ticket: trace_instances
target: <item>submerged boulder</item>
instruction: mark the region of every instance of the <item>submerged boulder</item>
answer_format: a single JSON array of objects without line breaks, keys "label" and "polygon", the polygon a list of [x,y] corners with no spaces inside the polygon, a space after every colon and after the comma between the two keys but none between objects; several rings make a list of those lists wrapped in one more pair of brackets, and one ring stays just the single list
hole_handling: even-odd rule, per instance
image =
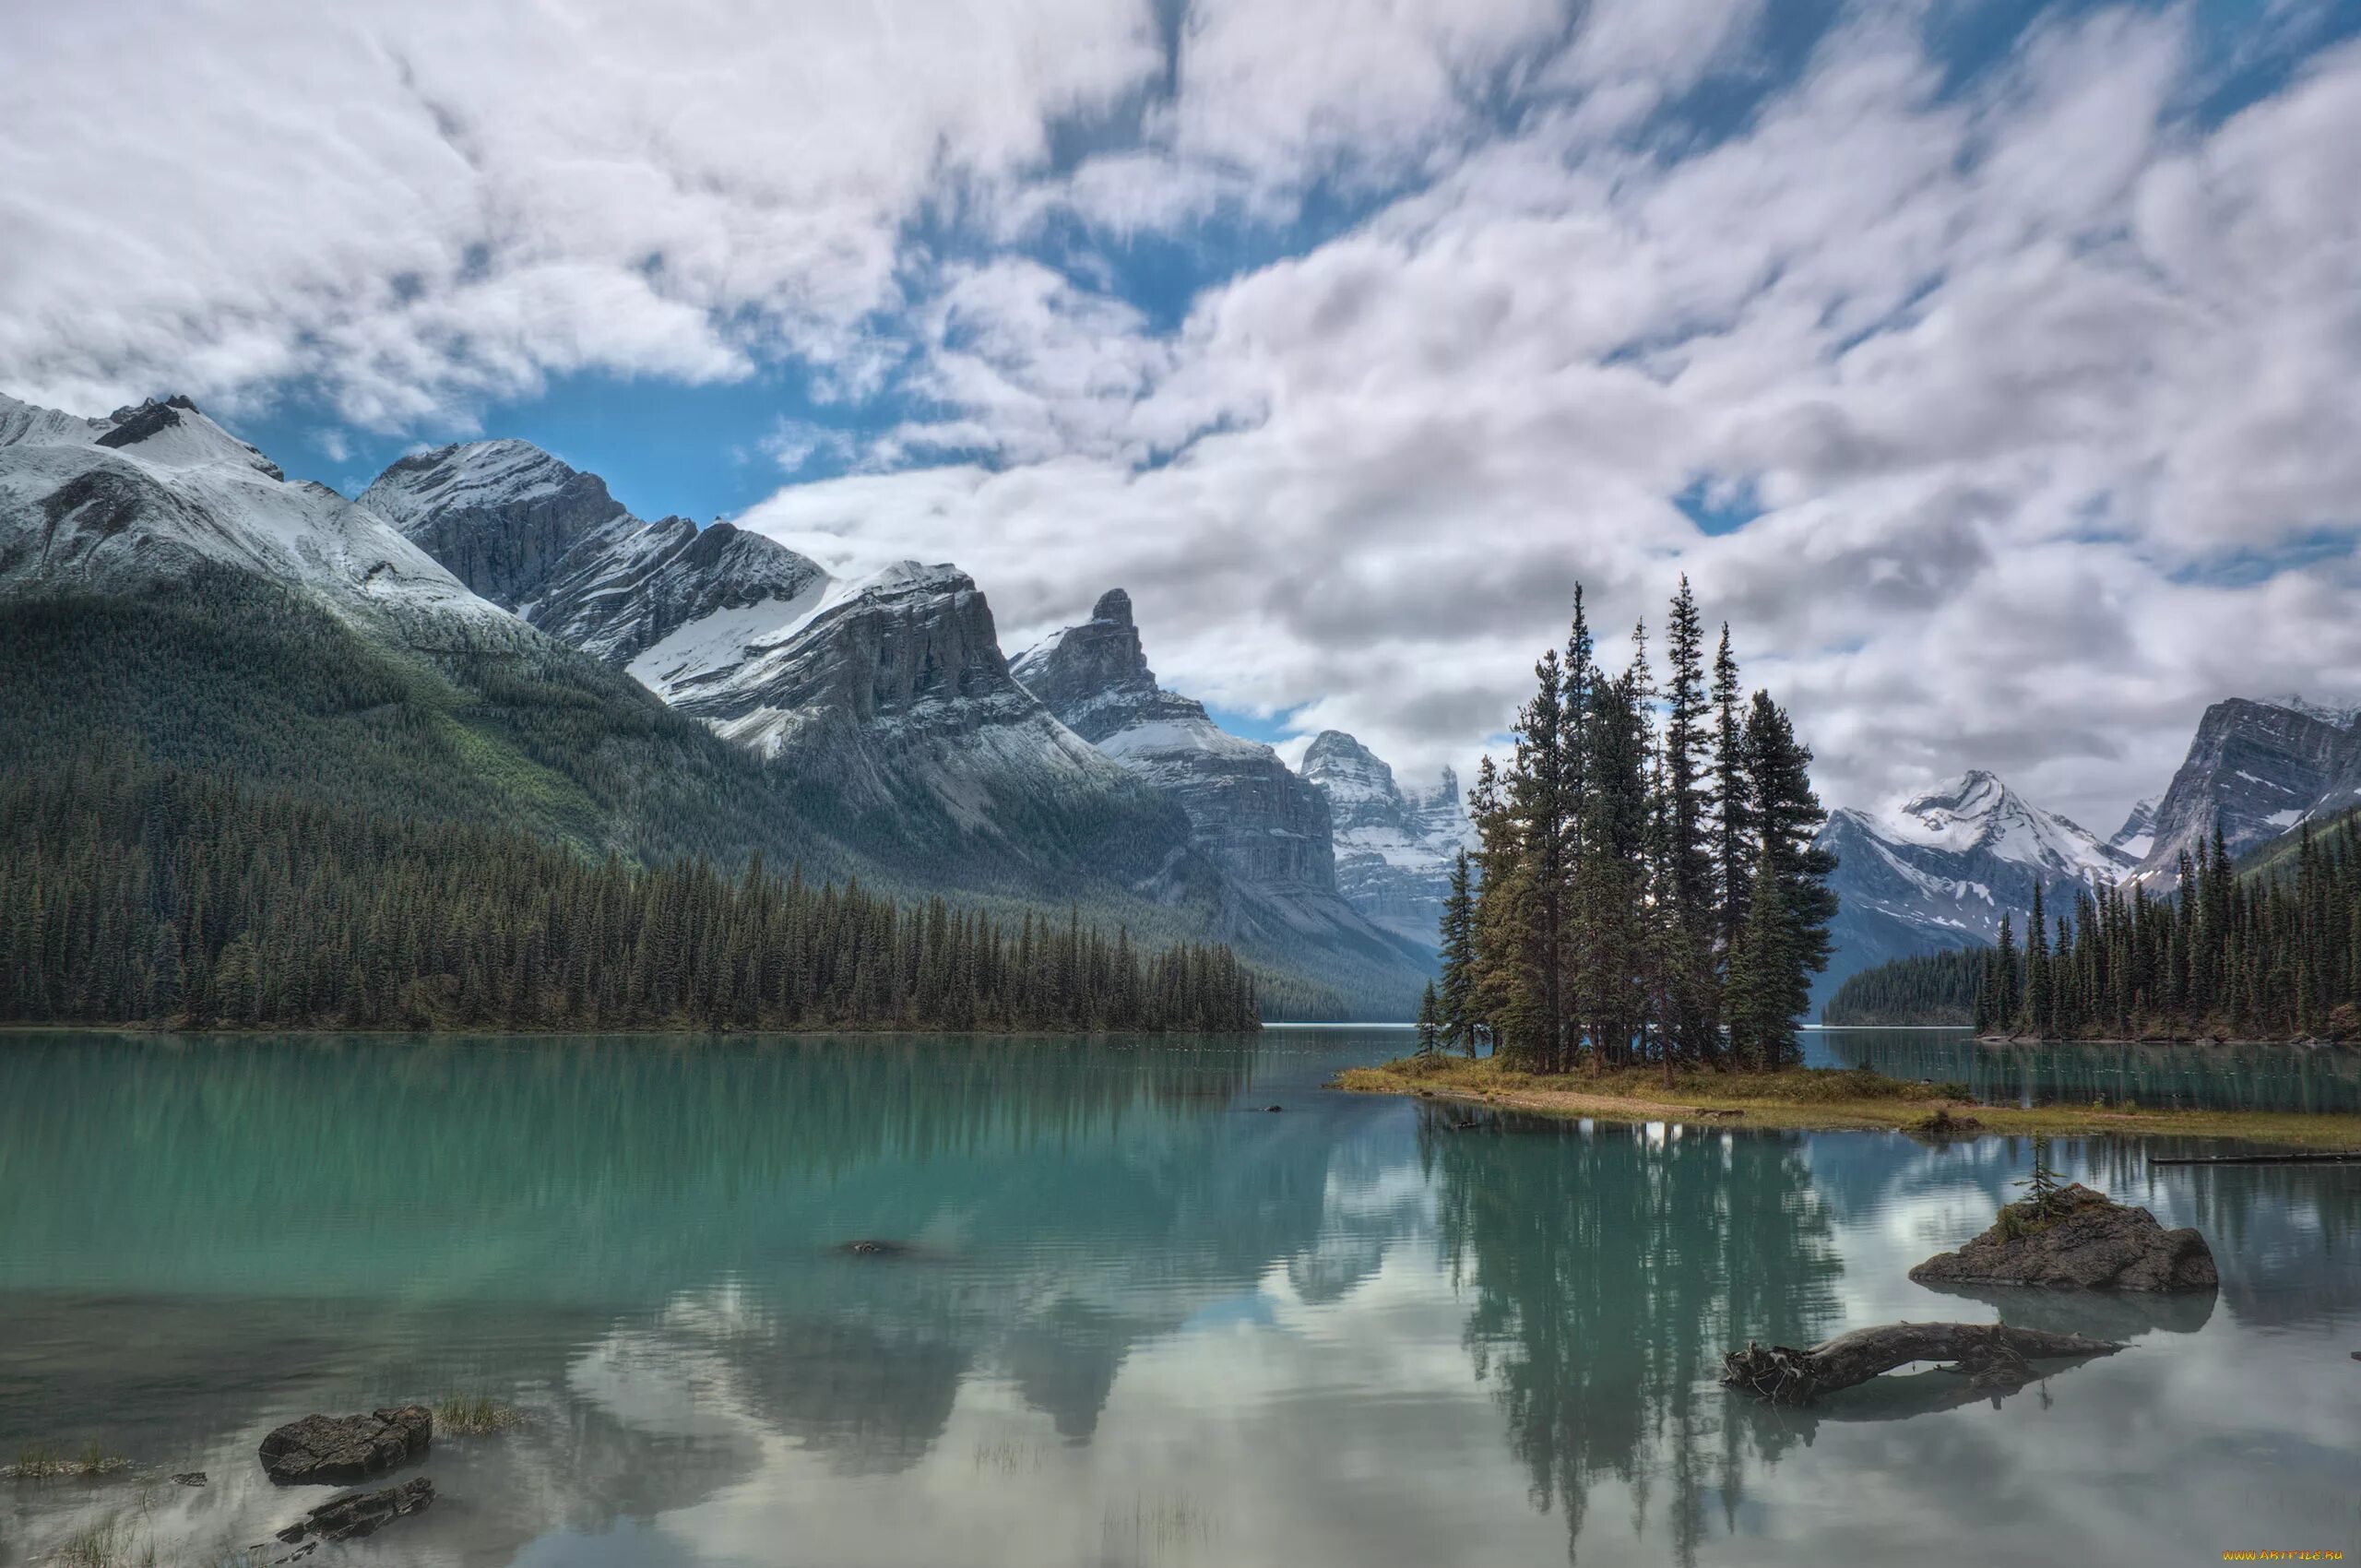
[{"label": "submerged boulder", "polygon": [[2057,1193],[2046,1209],[2032,1199],[2006,1206],[1992,1227],[1959,1250],[1937,1254],[1910,1270],[1909,1278],[1923,1284],[2012,1285],[2157,1291],[2213,1289],[2219,1282],[2215,1264],[2205,1240],[2191,1227],[2166,1232],[2146,1209],[2118,1205],[2102,1194],[2076,1183]]},{"label": "submerged boulder", "polygon": [[342,1485],[363,1479],[425,1455],[431,1446],[433,1420],[430,1409],[414,1404],[340,1419],[314,1414],[276,1429],[261,1442],[259,1455],[271,1479],[280,1484]]},{"label": "submerged boulder", "polygon": [[303,1556],[320,1544],[364,1538],[400,1517],[423,1511],[433,1503],[434,1493],[432,1479],[422,1477],[377,1492],[350,1492],[312,1509],[295,1523],[275,1533],[280,1543],[303,1545]]}]

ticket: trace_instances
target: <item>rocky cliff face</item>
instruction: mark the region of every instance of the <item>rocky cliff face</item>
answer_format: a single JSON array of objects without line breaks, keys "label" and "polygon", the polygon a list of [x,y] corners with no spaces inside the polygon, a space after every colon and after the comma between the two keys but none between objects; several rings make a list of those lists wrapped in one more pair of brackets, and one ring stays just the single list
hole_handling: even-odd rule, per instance
[{"label": "rocky cliff face", "polygon": [[1229,735],[1214,723],[1199,701],[1162,690],[1145,659],[1129,596],[1118,588],[1100,597],[1089,621],[1053,635],[1013,661],[1014,675],[1076,734],[1187,814],[1194,846],[1222,870],[1228,883],[1217,928],[1226,935],[1280,953],[1322,953],[1357,966],[1356,998],[1372,1017],[1401,1016],[1430,966],[1431,953],[1367,919],[1340,895],[1327,796],[1292,770],[1268,746]]},{"label": "rocky cliff face", "polygon": [[1146,662],[1128,595],[1117,588],[1099,598],[1090,621],[1055,634],[1014,661],[1014,675],[1070,729],[1137,777],[1178,802],[1189,814],[1198,844],[1237,876],[1256,887],[1335,893],[1336,873],[1327,802],[1319,790],[1289,769],[1268,746],[1229,735],[1214,724],[1200,702],[1161,690]]},{"label": "rocky cliff face", "polygon": [[[951,566],[904,563],[867,579],[829,585],[791,605],[794,614],[709,658],[695,627],[656,645],[631,662],[631,671],[675,707],[704,719],[719,733],[825,778],[865,806],[908,800],[913,786],[924,788],[963,828],[999,830],[1050,802],[1101,797],[1128,802],[1141,792],[1129,775],[1062,724],[1010,673],[986,598],[967,575]],[[1187,830],[1176,818],[1169,825],[1177,852]]]},{"label": "rocky cliff face", "polygon": [[1348,733],[1327,730],[1315,738],[1302,761],[1302,777],[1325,795],[1331,811],[1338,889],[1354,909],[1381,927],[1429,946],[1434,946],[1453,863],[1460,850],[1473,846],[1473,830],[1462,805],[1456,776],[1447,767],[1434,790],[1407,792],[1397,784],[1391,767]]},{"label": "rocky cliff face", "polygon": [[360,498],[483,597],[593,657],[623,665],[672,634],[723,612],[789,604],[824,586],[825,575],[816,564],[769,540],[719,521],[704,529],[681,516],[644,523],[613,500],[603,481],[521,441],[503,440],[446,446],[404,457],[388,467]]},{"label": "rocky cliff face", "polygon": [[1845,808],[1833,813],[1818,841],[1839,857],[1832,885],[1840,896],[1830,966],[1814,987],[1814,1005],[1823,1002],[1851,974],[1897,956],[1993,943],[2003,914],[2012,915],[2021,938],[2036,884],[2052,910],[2070,913],[2077,892],[2126,877],[2134,864],[2131,855],[2101,843],[2073,822],[2030,804],[1993,775],[1973,770],[1952,784],[1912,797],[1881,813]]},{"label": "rocky cliff face", "polygon": [[2194,855],[2208,842],[2217,820],[2233,857],[2278,837],[2308,818],[2324,818],[2361,803],[2361,712],[2324,707],[2293,697],[2265,701],[2234,698],[2213,704],[2204,714],[2188,754],[2155,809],[2151,841],[2139,863],[2140,876],[2153,887],[2169,888],[2176,880],[2177,858],[2184,850]]}]

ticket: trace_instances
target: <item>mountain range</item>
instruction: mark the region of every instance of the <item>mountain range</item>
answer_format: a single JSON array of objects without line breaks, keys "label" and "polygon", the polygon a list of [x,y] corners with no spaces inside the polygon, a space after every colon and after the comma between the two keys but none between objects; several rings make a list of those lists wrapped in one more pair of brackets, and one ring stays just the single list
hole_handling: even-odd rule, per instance
[{"label": "mountain range", "polygon": [[[284,473],[182,397],[84,418],[0,398],[0,649],[12,674],[0,711],[23,744],[70,748],[113,741],[385,808],[519,825],[597,854],[792,859],[818,873],[1012,903],[1077,903],[1149,936],[1228,939],[1271,978],[1273,1011],[1401,1013],[1432,968],[1435,924],[1453,859],[1473,837],[1453,776],[1413,789],[1351,735],[1322,731],[1294,770],[1270,746],[1224,731],[1202,704],[1157,682],[1127,593],[1102,593],[1089,617],[1008,659],[984,591],[955,564],[908,562],[851,578],[730,522],[635,517],[599,480],[523,441],[492,440],[423,450],[392,463],[356,500]],[[2125,879],[2165,892],[2217,822],[2234,855],[2361,803],[2361,711],[2284,697],[2213,704],[2171,782],[2105,840],[1979,771],[1881,809],[1833,812],[1821,840],[1840,857],[1835,953],[1817,1001],[1858,969],[1897,956],[1990,942],[2003,914]]]},{"label": "mountain range", "polygon": [[391,808],[516,823],[601,854],[791,857],[814,871],[988,901],[1075,903],[1147,936],[1220,937],[1264,971],[1266,1011],[1404,1015],[1432,965],[1432,924],[1403,920],[1441,861],[1340,883],[1331,791],[1155,682],[1123,593],[1104,595],[1090,620],[1008,661],[984,592],[955,565],[909,562],[852,579],[730,523],[635,517],[592,475],[522,441],[484,441],[421,451],[394,463],[354,501],[282,472],[182,398],[81,419],[0,398],[0,649],[24,679],[0,704],[18,732],[65,746],[129,742],[171,757],[218,764],[275,787],[337,792]]},{"label": "mountain range", "polygon": [[2218,824],[2233,858],[2259,851],[2308,822],[2323,823],[2361,805],[2361,708],[2331,708],[2293,695],[2266,699],[2229,698],[2205,710],[2184,760],[2161,795],[2140,802],[2107,840],[2027,802],[1993,775],[1979,771],[1880,811],[1833,811],[1820,841],[1840,857],[1834,884],[1841,897],[1831,964],[1815,987],[1814,1006],[1825,1002],[1847,976],[1894,957],[1991,943],[2006,912],[2022,934],[2037,883],[2049,910],[2071,912],[2077,893],[2132,881],[2161,894],[2177,886],[2178,857],[2200,852]]}]

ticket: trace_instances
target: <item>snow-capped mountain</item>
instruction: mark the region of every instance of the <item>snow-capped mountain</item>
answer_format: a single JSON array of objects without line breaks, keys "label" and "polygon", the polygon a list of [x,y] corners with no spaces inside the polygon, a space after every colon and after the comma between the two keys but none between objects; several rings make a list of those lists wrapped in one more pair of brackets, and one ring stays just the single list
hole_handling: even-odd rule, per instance
[{"label": "snow-capped mountain", "polygon": [[[523,441],[500,440],[442,447],[396,461],[362,497],[488,596],[565,643],[625,670],[665,701],[721,734],[823,782],[855,812],[922,808],[967,830],[1000,834],[1003,814],[1014,820],[1054,802],[1148,803],[1129,776],[1072,733],[1010,675],[983,593],[955,566],[903,563],[860,579],[842,580],[771,540],[718,521],[702,529],[682,517],[646,523],[614,501],[603,481]],[[1174,855],[1185,846],[1185,826],[1169,822]]]},{"label": "snow-capped mountain", "polygon": [[106,419],[84,419],[0,397],[0,585],[14,591],[72,590],[132,592],[179,580],[203,563],[221,566],[306,592],[339,615],[362,615],[405,636],[429,636],[456,624],[495,635],[514,624],[371,511],[314,482],[287,482],[280,469],[179,397],[119,410]]},{"label": "snow-capped mountain", "polygon": [[1361,955],[1397,982],[1427,966],[1416,944],[1364,918],[1340,895],[1327,797],[1288,767],[1269,746],[1228,734],[1213,722],[1201,702],[1162,689],[1146,662],[1128,594],[1119,588],[1100,596],[1088,621],[1054,633],[1012,662],[1014,677],[1098,752],[1181,806],[1192,824],[1194,843],[1222,868],[1240,897],[1224,915],[1229,928],[1275,939],[1306,941]]},{"label": "snow-capped mountain", "polygon": [[1348,903],[1372,922],[1427,946],[1434,946],[1453,863],[1458,853],[1474,846],[1474,830],[1463,806],[1456,775],[1446,766],[1433,790],[1406,792],[1389,766],[1347,732],[1321,731],[1304,755],[1300,774],[1326,796],[1330,808],[1338,888]]},{"label": "snow-capped mountain", "polygon": [[814,563],[763,536],[718,521],[704,529],[677,515],[646,523],[615,502],[599,476],[577,470],[528,442],[498,440],[440,447],[400,458],[379,475],[360,498],[482,596],[563,641],[609,663],[627,663],[658,642],[726,612],[753,612],[731,624],[762,624],[779,618],[765,606],[793,604],[825,588],[826,574]]},{"label": "snow-capped mountain", "polygon": [[2236,697],[2213,704],[2205,711],[2186,757],[2154,810],[2151,839],[2141,858],[2138,873],[2151,887],[2168,888],[2177,881],[2177,858],[2202,849],[2218,821],[2232,856],[2257,848],[2308,819],[2322,820],[2361,804],[2361,709],[2326,707],[2291,696],[2261,701]]},{"label": "snow-capped mountain", "polygon": [[[851,582],[822,578],[795,599],[718,612],[680,628],[631,660],[630,671],[678,709],[706,720],[717,732],[768,755],[792,757],[803,767],[823,757],[830,781],[863,803],[889,803],[920,783],[963,828],[985,828],[1051,799],[1128,798],[1139,792],[1131,777],[1056,719],[1046,706],[1014,679],[1000,648],[989,603],[969,576],[951,565],[905,562]],[[1175,822],[1175,852],[1186,832]]]},{"label": "snow-capped mountain", "polygon": [[1840,899],[1830,967],[1815,986],[1815,1003],[1823,1000],[1850,974],[1896,956],[1991,943],[2006,912],[2022,933],[2036,883],[2053,908],[2070,912],[2077,892],[2129,877],[2136,862],[2131,855],[2099,839],[2070,820],[2033,805],[1988,772],[1978,771],[1874,813],[1847,808],[1833,813],[1819,839],[1840,859],[1833,882]]}]

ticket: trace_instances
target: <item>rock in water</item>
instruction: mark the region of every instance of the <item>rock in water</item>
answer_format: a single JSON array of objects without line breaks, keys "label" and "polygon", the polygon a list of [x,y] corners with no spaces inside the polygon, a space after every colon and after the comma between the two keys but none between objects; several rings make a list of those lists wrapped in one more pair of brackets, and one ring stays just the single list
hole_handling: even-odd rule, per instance
[{"label": "rock in water", "polygon": [[432,1442],[432,1414],[425,1407],[413,1405],[338,1419],[314,1414],[272,1431],[260,1444],[259,1455],[272,1480],[280,1484],[342,1485],[363,1479],[427,1454]]},{"label": "rock in water", "polygon": [[307,1512],[299,1521],[277,1532],[276,1538],[285,1544],[303,1543],[304,1553],[322,1542],[338,1542],[369,1536],[398,1517],[421,1512],[433,1503],[434,1494],[432,1480],[422,1476],[380,1492],[348,1492]]},{"label": "rock in water", "polygon": [[2076,1183],[2059,1194],[2065,1210],[2055,1218],[2041,1220],[2029,1201],[2009,1206],[1993,1227],[1957,1251],[1940,1253],[1910,1270],[1909,1278],[1923,1284],[2017,1285],[2138,1290],[2211,1289],[2218,1285],[2217,1268],[2206,1241],[2194,1228],[2165,1231],[2146,1209],[2117,1205],[2101,1194]]}]

